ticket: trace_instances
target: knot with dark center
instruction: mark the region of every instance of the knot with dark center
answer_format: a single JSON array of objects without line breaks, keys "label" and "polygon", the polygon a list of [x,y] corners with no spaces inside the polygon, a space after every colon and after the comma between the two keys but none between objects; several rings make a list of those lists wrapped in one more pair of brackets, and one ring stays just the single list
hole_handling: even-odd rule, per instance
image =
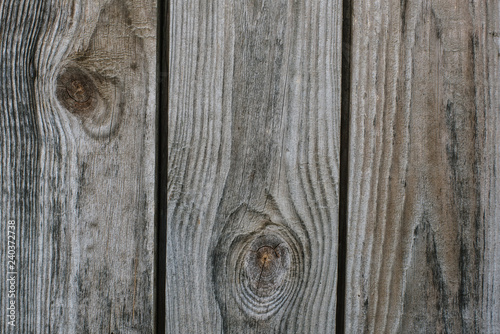
[{"label": "knot with dark center", "polygon": [[56,95],[61,104],[70,112],[76,114],[86,114],[94,110],[97,105],[97,89],[94,83],[88,74],[87,74],[82,70],[76,67],[69,67],[63,69],[57,78]]},{"label": "knot with dark center", "polygon": [[249,287],[253,294],[257,296],[264,297],[270,296],[279,290],[288,271],[290,263],[289,252],[288,248],[285,242],[273,236],[262,236],[254,241],[247,253],[245,264],[245,270],[249,279]]}]

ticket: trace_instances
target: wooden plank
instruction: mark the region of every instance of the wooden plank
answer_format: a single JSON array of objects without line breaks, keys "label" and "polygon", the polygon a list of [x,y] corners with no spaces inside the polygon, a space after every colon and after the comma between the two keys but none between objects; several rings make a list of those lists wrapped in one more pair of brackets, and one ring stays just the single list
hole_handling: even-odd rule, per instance
[{"label": "wooden plank", "polygon": [[[0,256],[2,260],[0,287],[2,294],[0,321],[1,332],[30,333],[149,333],[153,332],[154,214],[156,79],[156,17],[155,0],[118,1],[54,1],[36,0],[28,1],[6,0],[0,3],[1,29],[0,79],[1,185],[1,245]],[[8,220],[15,220],[17,273],[15,283],[16,327],[9,327],[5,311],[10,298],[2,298],[7,288],[5,267]]]},{"label": "wooden plank", "polygon": [[500,184],[496,174],[500,161],[500,141],[499,10],[498,1],[421,0],[409,1],[357,1],[353,3],[351,120],[350,137],[348,260],[346,306],[346,333],[498,333],[500,329],[499,283],[500,235]]},{"label": "wooden plank", "polygon": [[174,0],[170,8],[169,129],[168,133],[167,234],[166,333],[333,333],[335,328],[338,222],[338,182],[340,95],[341,4],[338,0],[304,1],[229,1],[215,2]]}]

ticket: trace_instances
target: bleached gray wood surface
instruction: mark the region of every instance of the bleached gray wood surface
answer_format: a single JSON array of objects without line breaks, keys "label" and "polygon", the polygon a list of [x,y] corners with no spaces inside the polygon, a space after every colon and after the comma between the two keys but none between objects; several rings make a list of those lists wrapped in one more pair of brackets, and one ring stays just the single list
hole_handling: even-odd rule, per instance
[{"label": "bleached gray wood surface", "polygon": [[[1,294],[0,333],[151,333],[153,329],[154,173],[156,58],[156,15],[155,2],[151,0],[119,1],[5,0],[0,2],[0,140],[1,154],[0,257],[2,261],[0,288]],[[16,326],[11,332],[6,317],[6,282],[5,278],[7,225],[8,220],[16,221],[18,275],[16,305]]]},{"label": "bleached gray wood surface", "polygon": [[338,174],[339,166],[341,6],[340,1],[187,1],[173,0],[170,9],[170,54],[168,146],[168,174],[166,324],[166,333],[333,333],[335,328],[338,222]]},{"label": "bleached gray wood surface", "polygon": [[350,138],[348,260],[346,306],[346,333],[500,333],[500,249],[498,242],[500,235],[500,183],[497,173],[500,163],[499,1],[453,1],[447,0],[385,1],[353,1],[351,121]]},{"label": "bleached gray wood surface", "polygon": [[[500,200],[497,170],[500,164],[500,8],[498,0],[471,1],[431,0],[352,1],[350,120],[349,163],[348,198],[339,199],[342,5],[340,0],[299,0],[191,1],[171,0],[168,39],[169,83],[161,112],[168,112],[167,147],[160,147],[162,172],[168,172],[159,219],[166,226],[165,329],[167,333],[336,333],[339,201],[348,201],[347,271],[345,296],[338,298],[345,307],[345,333],[500,333]],[[0,333],[150,333],[154,331],[155,295],[155,188],[156,96],[157,58],[156,3],[151,0],[38,0],[22,1],[0,0],[0,173],[1,191],[0,214]],[[9,221],[14,221],[16,241],[16,328],[9,327],[6,310],[9,303],[7,273]]]}]

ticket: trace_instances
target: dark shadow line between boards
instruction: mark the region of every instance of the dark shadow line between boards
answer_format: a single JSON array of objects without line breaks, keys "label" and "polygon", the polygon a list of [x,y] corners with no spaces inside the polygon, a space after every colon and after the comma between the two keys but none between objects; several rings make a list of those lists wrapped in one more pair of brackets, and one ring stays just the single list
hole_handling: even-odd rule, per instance
[{"label": "dark shadow line between boards", "polygon": [[351,73],[350,57],[351,51],[352,7],[351,0],[342,0],[342,28],[341,93],[340,149],[339,176],[339,225],[337,281],[337,295],[336,318],[336,333],[341,334],[345,334],[345,317],[347,261],[346,257],[347,253],[348,205],[348,198],[349,140],[350,113]]},{"label": "dark shadow line between boards", "polygon": [[157,140],[156,145],[157,149],[156,154],[156,200],[155,228],[156,236],[154,298],[154,325],[156,334],[164,334],[166,331],[166,273],[166,213],[167,195],[166,191],[167,171],[167,161],[168,157],[167,146],[168,103],[169,85],[168,79],[169,75],[169,58],[170,0],[157,0],[157,82],[157,122],[156,126]]}]

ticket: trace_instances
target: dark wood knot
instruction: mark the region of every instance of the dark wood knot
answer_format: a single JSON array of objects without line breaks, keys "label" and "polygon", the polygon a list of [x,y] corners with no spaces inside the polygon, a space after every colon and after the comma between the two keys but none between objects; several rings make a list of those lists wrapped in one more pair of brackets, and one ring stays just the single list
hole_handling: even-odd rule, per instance
[{"label": "dark wood knot", "polygon": [[294,242],[286,233],[282,234],[279,230],[269,227],[257,234],[251,234],[239,242],[233,244],[235,252],[231,252],[229,260],[230,265],[234,270],[234,276],[230,276],[229,281],[233,282],[232,289],[234,298],[242,309],[251,316],[263,319],[267,319],[280,310],[280,306],[284,304],[296,292],[294,288],[297,283],[294,276],[296,270],[292,270],[297,256],[293,251],[293,246]]},{"label": "dark wood knot", "polygon": [[58,76],[57,80],[56,95],[61,104],[69,111],[75,114],[84,115],[96,109],[98,99],[96,86],[88,74],[76,67],[67,67],[62,70]]},{"label": "dark wood knot", "polygon": [[271,295],[278,290],[283,281],[284,276],[286,276],[290,264],[289,257],[289,252],[285,242],[280,237],[264,235],[255,240],[247,253],[245,267],[247,274],[250,279],[250,288],[255,296],[265,297]]},{"label": "dark wood knot", "polygon": [[[232,323],[233,319],[240,319],[242,314],[250,318],[266,321],[281,312],[287,312],[289,306],[302,292],[301,286],[305,282],[304,277],[306,262],[304,258],[305,251],[304,246],[297,234],[288,225],[277,208],[270,205],[268,209],[269,214],[258,212],[242,204],[229,217],[225,225],[230,227],[222,232],[212,254],[213,266],[212,274],[216,297],[221,310],[226,310],[224,319]],[[237,328],[236,324],[227,325],[231,328]]]}]

